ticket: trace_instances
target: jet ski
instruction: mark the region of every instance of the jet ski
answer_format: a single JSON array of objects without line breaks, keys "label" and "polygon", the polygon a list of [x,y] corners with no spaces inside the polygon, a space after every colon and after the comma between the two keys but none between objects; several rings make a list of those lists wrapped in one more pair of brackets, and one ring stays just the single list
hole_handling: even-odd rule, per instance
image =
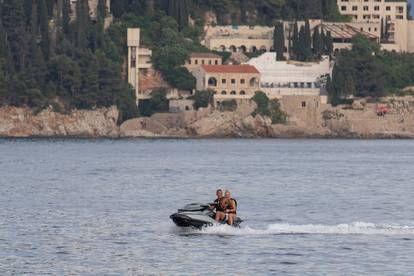
[{"label": "jet ski", "polygon": [[[224,221],[219,223],[215,220],[215,211],[209,210],[210,204],[193,203],[187,205],[180,209],[175,213],[170,216],[170,217],[177,226],[182,227],[190,227],[202,229],[203,227],[212,226],[215,224],[227,224]],[[239,227],[242,221],[239,217],[235,217],[233,225],[235,227]]]}]

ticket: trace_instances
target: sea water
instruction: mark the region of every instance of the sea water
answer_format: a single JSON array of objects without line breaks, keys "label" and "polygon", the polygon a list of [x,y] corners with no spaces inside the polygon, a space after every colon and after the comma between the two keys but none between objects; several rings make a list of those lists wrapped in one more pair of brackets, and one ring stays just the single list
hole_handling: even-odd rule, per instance
[{"label": "sea water", "polygon": [[[0,140],[0,275],[223,275],[414,275],[414,141],[406,140],[157,140],[63,140],[37,139],[9,140]],[[239,215],[244,221],[239,229],[226,226],[213,227],[200,230],[180,229],[170,221],[169,215],[187,203],[213,201],[216,188],[228,189],[239,202]]]}]

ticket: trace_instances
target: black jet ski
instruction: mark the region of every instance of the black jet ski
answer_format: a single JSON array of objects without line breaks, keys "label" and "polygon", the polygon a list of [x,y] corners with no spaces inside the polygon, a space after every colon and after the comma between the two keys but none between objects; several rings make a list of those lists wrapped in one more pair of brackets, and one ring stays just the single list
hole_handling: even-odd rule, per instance
[{"label": "black jet ski", "polygon": [[[189,227],[200,228],[208,226],[212,226],[219,223],[215,219],[215,212],[209,209],[210,205],[208,204],[193,203],[187,205],[180,209],[175,213],[170,216],[170,217],[177,226],[182,227]],[[233,227],[239,227],[242,221],[239,217],[234,219]],[[227,222],[220,222],[221,224],[225,224]]]}]

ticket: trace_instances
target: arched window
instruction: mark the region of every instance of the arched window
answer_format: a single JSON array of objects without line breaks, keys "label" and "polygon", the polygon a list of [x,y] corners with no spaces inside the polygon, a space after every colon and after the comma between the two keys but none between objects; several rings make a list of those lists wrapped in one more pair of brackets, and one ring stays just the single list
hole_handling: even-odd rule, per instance
[{"label": "arched window", "polygon": [[257,85],[257,78],[254,77],[250,79],[249,84],[252,88],[253,87]]},{"label": "arched window", "polygon": [[231,91],[230,95],[231,94],[232,95],[236,95],[236,91]]},{"label": "arched window", "polygon": [[260,51],[266,52],[267,50],[266,46],[262,45],[260,48]]},{"label": "arched window", "polygon": [[243,45],[239,47],[239,51],[243,53],[246,53],[247,51],[247,50],[246,46]]},{"label": "arched window", "polygon": [[234,52],[232,53],[237,52],[237,50],[236,46],[232,45],[229,47],[230,52]]},{"label": "arched window", "polygon": [[256,46],[252,46],[251,49],[252,54],[253,53],[257,52],[257,47]]},{"label": "arched window", "polygon": [[227,93],[227,92],[223,90],[221,93],[221,95],[226,95]]},{"label": "arched window", "polygon": [[244,91],[240,91],[240,95],[246,95],[246,92]]},{"label": "arched window", "polygon": [[213,77],[212,77],[208,79],[208,86],[215,86],[213,87],[217,86],[217,79]]},{"label": "arched window", "polygon": [[225,45],[221,45],[220,48],[220,50],[224,52],[225,50],[226,52],[226,46]]}]

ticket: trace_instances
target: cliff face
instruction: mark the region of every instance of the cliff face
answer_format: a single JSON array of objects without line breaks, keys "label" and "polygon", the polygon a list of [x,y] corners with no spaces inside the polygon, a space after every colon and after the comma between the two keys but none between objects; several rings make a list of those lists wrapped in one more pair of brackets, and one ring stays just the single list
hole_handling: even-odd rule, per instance
[{"label": "cliff face", "polygon": [[0,137],[56,137],[60,136],[71,137],[118,137],[119,129],[117,125],[118,111],[116,107],[98,109],[96,110],[75,110],[68,114],[63,114],[54,112],[50,109],[46,109],[37,114],[33,114],[31,110],[25,108],[7,107],[2,107],[0,110]]},{"label": "cliff face", "polygon": [[109,137],[113,138],[140,137],[155,138],[159,137],[178,138],[229,137],[237,137],[252,138],[256,137],[285,138],[310,137],[363,138],[414,138],[414,97],[384,99],[389,109],[388,113],[382,117],[377,114],[377,105],[360,102],[351,107],[347,106],[333,107],[327,104],[322,104],[314,99],[309,99],[303,107],[303,98],[281,99],[281,107],[289,116],[289,121],[287,125],[273,125],[270,119],[259,116],[250,116],[256,106],[254,102],[241,102],[235,112],[222,112],[218,110],[209,108],[179,113],[163,113],[155,114],[149,118],[137,118],[126,121],[121,126],[117,126],[118,110],[114,107],[87,111],[83,110],[76,110],[68,114],[60,114],[47,109],[37,114],[27,109],[11,107],[0,108],[0,137],[34,137],[38,136],[47,137]]},{"label": "cliff face", "polygon": [[288,97],[281,100],[282,109],[289,115],[289,123],[285,125],[273,125],[270,119],[259,116],[254,117],[250,115],[256,107],[253,102],[240,104],[235,112],[222,112],[212,109],[206,109],[174,114],[156,114],[149,118],[141,118],[130,120],[120,126],[120,137],[181,137],[186,138],[197,137],[266,137],[275,138],[284,137],[288,138],[311,137],[342,138],[414,138],[414,98],[409,97],[384,99],[391,110],[384,116],[379,116],[376,110],[377,104],[358,103],[352,107],[339,106],[335,108],[328,104],[322,104],[314,98],[308,98],[305,106],[302,106],[303,98]]}]

